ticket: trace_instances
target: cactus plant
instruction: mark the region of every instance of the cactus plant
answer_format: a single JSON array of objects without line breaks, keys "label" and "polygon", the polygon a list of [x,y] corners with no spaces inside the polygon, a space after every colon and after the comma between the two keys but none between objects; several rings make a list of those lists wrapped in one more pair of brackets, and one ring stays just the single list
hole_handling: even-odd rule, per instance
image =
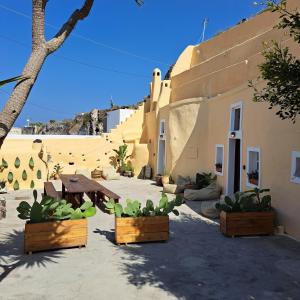
[{"label": "cactus plant", "polygon": [[182,197],[178,196],[170,202],[166,194],[162,193],[162,196],[157,207],[156,208],[151,200],[147,200],[145,208],[141,208],[141,205],[140,201],[127,199],[126,204],[127,206],[123,208],[121,204],[117,203],[112,199],[111,199],[105,204],[106,210],[113,214],[117,217],[136,217],[145,216],[143,217],[152,216],[166,216],[170,214],[170,213],[174,213],[175,215],[179,215],[178,210],[174,208],[183,204]]},{"label": "cactus plant", "polygon": [[15,160],[15,163],[14,164],[16,168],[19,168],[21,163],[20,159],[19,158],[18,156]]},{"label": "cactus plant", "polygon": [[216,203],[216,209],[220,211],[231,212],[238,212],[269,211],[272,209],[271,204],[271,195],[267,194],[262,196],[260,195],[270,191],[269,189],[262,189],[254,188],[256,189],[243,192],[239,192],[235,193],[233,200],[227,195],[224,200],[225,203]]},{"label": "cactus plant", "polygon": [[13,188],[15,191],[18,190],[19,190],[19,183],[17,179],[14,183]]},{"label": "cactus plant", "polygon": [[80,208],[74,209],[72,208],[72,204],[67,202],[66,200],[58,200],[47,196],[42,198],[41,202],[37,202],[37,191],[34,189],[33,193],[35,201],[32,206],[28,203],[26,201],[22,201],[17,208],[19,218],[24,220],[28,220],[32,223],[37,223],[46,221],[67,220],[69,219],[72,220],[80,219],[94,216],[96,213],[96,209],[90,201],[87,201],[82,204]]},{"label": "cactus plant", "polygon": [[10,184],[13,182],[13,177],[14,177],[12,172],[9,172],[7,176],[7,179]]},{"label": "cactus plant", "polygon": [[42,178],[42,174],[41,170],[38,170],[37,173],[37,179],[41,179]]},{"label": "cactus plant", "polygon": [[27,174],[26,170],[23,170],[22,175],[23,182],[24,181],[28,180],[27,179]]},{"label": "cactus plant", "polygon": [[32,169],[33,171],[34,167],[34,161],[32,157],[31,157],[29,161],[29,165],[30,169]]}]

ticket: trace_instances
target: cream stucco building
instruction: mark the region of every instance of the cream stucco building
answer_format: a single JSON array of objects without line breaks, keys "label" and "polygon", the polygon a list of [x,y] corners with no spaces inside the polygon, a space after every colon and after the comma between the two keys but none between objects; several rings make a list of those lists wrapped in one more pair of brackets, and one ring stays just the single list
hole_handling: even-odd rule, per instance
[{"label": "cream stucco building", "polygon": [[[195,176],[197,172],[207,171],[216,173],[224,194],[232,194],[236,191],[257,187],[270,188],[278,218],[277,223],[282,224],[288,234],[300,239],[300,119],[294,124],[289,120],[282,121],[275,114],[275,110],[269,110],[267,104],[253,102],[253,90],[248,87],[249,80],[257,78],[259,74],[258,66],[264,59],[262,55],[263,43],[276,40],[284,46],[288,46],[296,56],[300,58],[300,48],[285,31],[274,28],[280,18],[276,13],[264,12],[247,21],[232,28],[199,45],[189,46],[183,51],[173,68],[168,79],[164,80],[159,69],[153,71],[149,97],[133,114],[109,133],[99,137],[64,138],[54,137],[42,137],[45,150],[51,157],[51,166],[59,162],[65,167],[64,172],[72,172],[77,168],[99,168],[109,165],[113,150],[126,141],[137,176],[144,165],[150,164],[155,174],[160,173],[170,174],[175,180],[178,175]],[[37,137],[11,137],[7,139],[0,153],[8,162],[9,166],[1,176],[5,178],[10,170],[23,188],[28,188],[30,180],[34,180],[37,186],[41,187],[45,177],[36,180],[36,171],[44,167],[37,154],[39,150],[33,141]],[[34,170],[28,169],[28,161],[32,155],[36,163]],[[298,0],[289,0],[289,9],[295,9],[299,4]],[[21,166],[16,170],[13,165],[17,155],[21,160]],[[257,182],[250,181],[247,174],[256,172]],[[28,171],[29,177],[27,181],[22,180],[21,176],[24,169]],[[260,87],[265,83],[259,82]]]},{"label": "cream stucco building", "polygon": [[[282,121],[275,114],[276,110],[269,110],[267,104],[253,102],[253,89],[248,86],[250,80],[257,78],[259,74],[258,66],[264,59],[262,55],[264,44],[275,40],[290,48],[296,56],[300,58],[300,48],[286,31],[273,28],[279,21],[277,13],[265,12],[228,30],[205,42],[195,46],[188,46],[179,57],[168,80],[162,79],[160,70],[155,69],[150,87],[150,96],[145,107],[144,130],[141,142],[148,144],[150,163],[157,173],[165,173],[173,176],[184,175],[195,176],[197,172],[208,171],[216,173],[224,194],[232,194],[237,191],[250,189],[256,186],[262,188],[270,188],[273,198],[273,205],[278,213],[278,224],[283,224],[287,233],[300,239],[300,119],[294,124],[289,120]],[[289,9],[295,9],[300,3],[295,0],[290,0]],[[248,174],[256,174],[256,181],[250,180]],[[220,167],[216,170],[216,164]]]}]

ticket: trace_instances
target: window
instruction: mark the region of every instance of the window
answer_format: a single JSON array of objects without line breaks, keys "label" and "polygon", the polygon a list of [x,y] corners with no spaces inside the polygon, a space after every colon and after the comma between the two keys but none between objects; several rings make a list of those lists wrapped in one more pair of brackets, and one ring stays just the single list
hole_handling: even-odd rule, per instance
[{"label": "window", "polygon": [[248,147],[247,152],[247,185],[250,186],[254,186],[258,187],[260,184],[260,149],[258,148]]},{"label": "window", "polygon": [[242,103],[240,102],[238,103],[236,103],[231,106],[231,118],[230,131],[239,131],[241,130],[242,112]]},{"label": "window", "polygon": [[291,180],[292,182],[300,184],[300,152],[294,151],[292,153],[292,159],[291,176]]},{"label": "window", "polygon": [[216,145],[215,158],[215,173],[218,175],[223,175],[224,163],[224,145]]},{"label": "window", "polygon": [[236,108],[235,110],[234,108],[234,126],[233,130],[235,131],[239,131],[240,129],[240,124],[241,110],[240,108]]},{"label": "window", "polygon": [[163,119],[160,123],[160,136],[161,138],[164,137],[165,133],[165,122]]}]

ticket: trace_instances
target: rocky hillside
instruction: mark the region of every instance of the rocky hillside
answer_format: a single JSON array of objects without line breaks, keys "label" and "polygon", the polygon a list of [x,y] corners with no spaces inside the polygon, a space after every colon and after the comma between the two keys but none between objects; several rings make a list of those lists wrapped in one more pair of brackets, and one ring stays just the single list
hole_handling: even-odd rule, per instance
[{"label": "rocky hillside", "polygon": [[137,105],[123,106],[113,106],[112,108],[108,109],[101,110],[97,109],[93,109],[91,112],[78,114],[72,119],[68,119],[59,121],[55,120],[51,120],[46,123],[38,122],[29,124],[33,132],[29,132],[31,133],[45,135],[101,135],[106,129],[106,117],[108,112],[118,109],[125,109],[123,108],[135,109],[138,107],[139,103]]}]

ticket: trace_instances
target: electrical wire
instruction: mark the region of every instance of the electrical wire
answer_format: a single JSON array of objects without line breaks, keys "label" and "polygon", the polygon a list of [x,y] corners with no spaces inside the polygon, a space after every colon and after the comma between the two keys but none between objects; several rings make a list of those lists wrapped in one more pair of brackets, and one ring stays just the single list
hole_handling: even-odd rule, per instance
[{"label": "electrical wire", "polygon": [[[149,78],[149,76],[144,75],[115,69],[104,67],[89,63],[65,56],[60,54],[55,53],[54,52],[53,57],[57,57],[70,62],[84,66],[108,72],[124,75],[136,77],[145,78]],[[24,43],[6,36],[0,34],[0,38],[11,42],[28,49],[31,49],[31,47]]]},{"label": "electrical wire", "polygon": [[[170,66],[170,64],[165,63],[161,61],[149,58],[130,52],[126,50],[115,47],[112,46],[98,41],[80,34],[73,32],[72,31],[72,36],[91,43],[92,44],[112,50],[121,54],[133,57],[141,60],[148,61],[154,63],[158,63],[165,66]],[[0,4],[0,8],[7,11],[27,19],[32,20],[32,16],[19,11],[9,7],[2,4]],[[57,30],[61,29],[59,27],[47,22],[45,22],[45,26]]]}]

